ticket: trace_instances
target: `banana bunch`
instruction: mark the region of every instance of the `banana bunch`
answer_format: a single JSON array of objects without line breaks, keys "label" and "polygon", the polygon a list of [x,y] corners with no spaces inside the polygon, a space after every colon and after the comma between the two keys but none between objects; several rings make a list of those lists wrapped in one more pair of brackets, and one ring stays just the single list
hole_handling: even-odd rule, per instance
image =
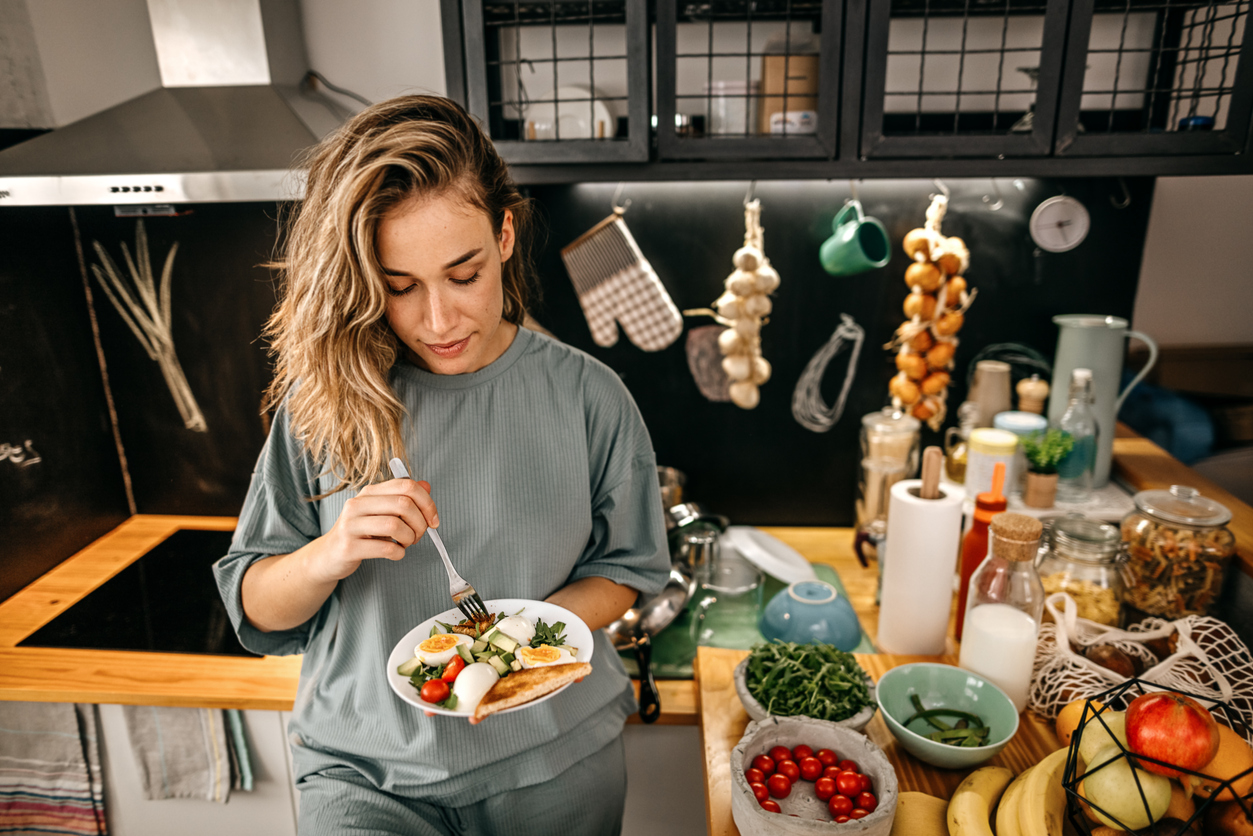
[{"label": "banana bunch", "polygon": [[983,767],[970,774],[955,791],[949,803],[947,817],[949,836],[1026,836],[1062,836],[1066,807],[1066,794],[1062,784],[1063,773],[1068,749],[1062,747],[1016,777],[1009,770],[998,766]]}]

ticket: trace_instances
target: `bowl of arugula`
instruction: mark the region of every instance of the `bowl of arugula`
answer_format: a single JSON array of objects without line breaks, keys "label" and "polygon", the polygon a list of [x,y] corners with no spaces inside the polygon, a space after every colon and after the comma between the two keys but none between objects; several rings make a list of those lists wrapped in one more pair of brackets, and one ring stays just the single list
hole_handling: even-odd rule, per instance
[{"label": "bowl of arugula", "polygon": [[775,640],[755,645],[748,656],[735,668],[734,677],[736,691],[750,718],[759,721],[768,716],[805,716],[827,721],[857,731],[863,730],[873,717],[877,708],[875,683],[850,654],[831,645],[816,643],[801,644]]}]

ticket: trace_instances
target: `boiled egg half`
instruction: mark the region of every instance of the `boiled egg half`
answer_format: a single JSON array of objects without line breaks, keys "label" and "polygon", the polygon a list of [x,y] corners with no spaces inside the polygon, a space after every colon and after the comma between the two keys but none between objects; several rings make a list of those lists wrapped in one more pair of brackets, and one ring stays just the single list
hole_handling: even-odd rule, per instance
[{"label": "boiled egg half", "polygon": [[476,662],[465,667],[458,675],[453,685],[452,694],[457,697],[456,710],[473,713],[484,696],[500,678],[495,669],[487,663]]},{"label": "boiled egg half", "polygon": [[442,633],[430,637],[419,643],[415,649],[415,657],[425,666],[438,666],[448,663],[457,653],[456,649],[458,645],[472,646],[473,641],[470,637],[459,633]]},{"label": "boiled egg half", "polygon": [[496,628],[510,638],[522,645],[529,645],[535,634],[535,627],[531,622],[520,616],[515,615],[503,618],[496,624]]},{"label": "boiled egg half", "polygon": [[554,647],[543,643],[538,647],[521,647],[516,651],[515,655],[523,668],[531,668],[563,664],[576,663],[576,659],[569,649],[564,647]]}]

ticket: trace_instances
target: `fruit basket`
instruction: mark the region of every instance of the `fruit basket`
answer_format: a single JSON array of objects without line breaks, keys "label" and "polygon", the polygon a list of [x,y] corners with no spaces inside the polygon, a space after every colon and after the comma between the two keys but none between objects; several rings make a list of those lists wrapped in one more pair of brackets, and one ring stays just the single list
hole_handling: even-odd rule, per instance
[{"label": "fruit basket", "polygon": [[1207,695],[1164,687],[1135,677],[1088,699],[1070,741],[1062,782],[1067,796],[1067,816],[1077,832],[1088,836],[1108,828],[1158,836],[1193,836],[1200,833],[1244,833],[1253,828],[1253,732],[1246,717],[1228,703]]}]

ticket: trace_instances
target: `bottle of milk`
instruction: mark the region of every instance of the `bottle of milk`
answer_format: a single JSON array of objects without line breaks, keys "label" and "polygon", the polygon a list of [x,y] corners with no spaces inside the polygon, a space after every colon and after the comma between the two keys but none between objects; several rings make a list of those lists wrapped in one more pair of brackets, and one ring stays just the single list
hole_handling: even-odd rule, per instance
[{"label": "bottle of milk", "polygon": [[959,661],[961,667],[979,674],[1005,691],[1020,712],[1026,708],[1039,626],[1042,618],[1045,593],[1034,564],[1042,531],[1042,524],[1031,516],[1007,512],[993,516],[989,526],[989,554],[971,577]]}]

